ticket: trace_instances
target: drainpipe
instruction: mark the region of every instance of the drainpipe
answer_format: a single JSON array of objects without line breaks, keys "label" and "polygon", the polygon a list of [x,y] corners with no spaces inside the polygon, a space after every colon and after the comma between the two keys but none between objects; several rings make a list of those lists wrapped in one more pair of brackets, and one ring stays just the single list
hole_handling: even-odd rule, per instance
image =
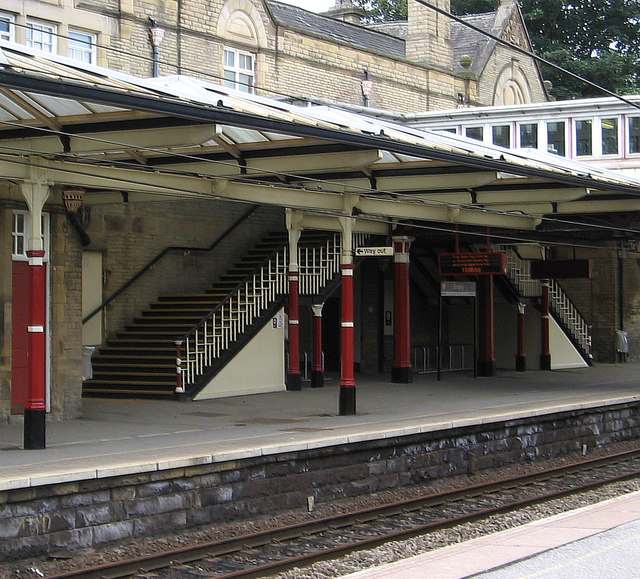
[{"label": "drainpipe", "polygon": [[368,108],[370,103],[370,96],[372,92],[373,86],[373,81],[369,80],[368,72],[365,68],[364,73],[364,79],[361,83],[361,88],[363,99],[363,105]]},{"label": "drainpipe", "polygon": [[165,30],[158,26],[154,18],[149,17],[149,19],[151,26],[149,30],[150,39],[152,47],[153,61],[153,77],[159,76],[159,47],[164,37]]}]

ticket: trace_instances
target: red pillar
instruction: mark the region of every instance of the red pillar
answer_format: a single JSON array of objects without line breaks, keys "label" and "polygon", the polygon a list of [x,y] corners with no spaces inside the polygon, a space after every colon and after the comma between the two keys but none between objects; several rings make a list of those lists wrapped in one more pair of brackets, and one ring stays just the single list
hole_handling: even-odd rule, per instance
[{"label": "red pillar", "polygon": [[410,263],[409,253],[411,240],[406,237],[393,238],[394,248],[394,360],[392,370],[392,381],[396,383],[408,383],[412,381],[411,360],[410,295],[410,285],[409,281]]},{"label": "red pillar", "polygon": [[542,296],[542,308],[541,331],[541,345],[540,368],[543,370],[551,370],[550,334],[550,327],[549,323],[550,319],[550,281],[546,279],[541,280]]},{"label": "red pillar", "polygon": [[28,375],[29,379],[28,396],[25,406],[24,415],[24,449],[43,449],[46,445],[46,405],[45,401],[46,391],[46,368],[45,364],[46,356],[45,330],[46,312],[46,271],[43,259],[45,254],[44,250],[28,250],[27,254],[29,261],[30,289],[29,293],[28,360]]},{"label": "red pillar", "polygon": [[525,304],[519,303],[517,305],[518,310],[517,333],[517,345],[516,366],[516,370],[523,372],[526,370],[525,334]]},{"label": "red pillar", "polygon": [[354,268],[353,263],[342,263],[341,268],[342,277],[341,292],[341,377],[339,401],[339,415],[356,415],[356,386],[354,374],[354,282],[353,278]]},{"label": "red pillar", "polygon": [[[495,375],[495,339],[494,316],[494,284],[492,275],[482,275],[481,290],[481,350],[478,368],[478,374],[481,376],[490,377]],[[491,252],[491,228],[486,228],[486,251]]]},{"label": "red pillar", "polygon": [[311,388],[324,387],[324,372],[322,356],[323,355],[322,342],[322,314],[323,304],[312,304],[313,318],[313,364],[311,376]]},{"label": "red pillar", "polygon": [[287,376],[286,386],[287,390],[301,390],[300,350],[299,329],[299,282],[298,271],[297,267],[289,269],[289,294],[288,313],[289,319],[288,323],[289,345],[289,366]]},{"label": "red pillar", "polygon": [[482,323],[481,330],[481,348],[478,372],[480,376],[490,377],[495,375],[495,339],[494,316],[494,289],[493,276],[489,275],[481,276],[481,310],[480,314]]}]

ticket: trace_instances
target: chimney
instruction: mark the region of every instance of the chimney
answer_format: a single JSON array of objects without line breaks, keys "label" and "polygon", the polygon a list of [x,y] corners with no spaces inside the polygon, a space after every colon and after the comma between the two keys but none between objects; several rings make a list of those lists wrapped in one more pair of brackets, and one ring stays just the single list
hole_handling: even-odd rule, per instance
[{"label": "chimney", "polygon": [[[447,17],[425,6],[414,0],[408,0],[408,31],[406,43],[406,56],[408,60],[419,64],[443,68],[447,70],[453,70],[453,52],[451,43],[450,22]],[[446,12],[450,12],[450,0],[433,0],[435,5]]]},{"label": "chimney", "polygon": [[335,6],[329,11],[322,13],[322,15],[353,24],[361,25],[365,15],[365,11],[353,4],[352,0],[336,0]]}]

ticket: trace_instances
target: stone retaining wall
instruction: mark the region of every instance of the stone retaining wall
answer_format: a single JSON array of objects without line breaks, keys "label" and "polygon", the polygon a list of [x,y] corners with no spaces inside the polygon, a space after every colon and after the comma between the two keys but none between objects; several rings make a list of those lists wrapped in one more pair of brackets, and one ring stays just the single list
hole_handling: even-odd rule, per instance
[{"label": "stone retaining wall", "polygon": [[519,462],[529,462],[581,451],[583,444],[590,449],[640,438],[640,403],[561,413],[545,416],[373,441],[189,467],[0,492],[0,550],[6,559],[99,545],[119,540],[174,532],[194,526],[220,523],[288,509],[307,509],[307,499],[312,496],[316,503],[357,496]]}]

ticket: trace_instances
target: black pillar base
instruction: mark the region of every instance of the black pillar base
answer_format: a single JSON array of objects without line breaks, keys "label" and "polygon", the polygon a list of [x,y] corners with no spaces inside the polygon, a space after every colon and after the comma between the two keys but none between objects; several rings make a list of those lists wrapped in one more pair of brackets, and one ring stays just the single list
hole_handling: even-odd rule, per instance
[{"label": "black pillar base", "polygon": [[300,391],[302,387],[301,384],[301,374],[299,373],[296,374],[288,373],[286,379],[286,391]]},{"label": "black pillar base", "polygon": [[522,372],[526,371],[526,357],[524,356],[516,356],[516,371]]},{"label": "black pillar base", "polygon": [[45,440],[45,434],[46,414],[45,410],[31,410],[25,409],[24,414],[24,449],[43,449],[46,447]]},{"label": "black pillar base", "polygon": [[412,383],[412,369],[409,367],[393,367],[391,377],[393,383]]},{"label": "black pillar base", "polygon": [[339,415],[343,416],[348,415],[356,415],[356,387],[347,387],[341,386],[339,394]]},{"label": "black pillar base", "polygon": [[324,372],[320,371],[312,371],[311,376],[311,387],[314,388],[322,388],[324,385]]},{"label": "black pillar base", "polygon": [[485,377],[493,377],[495,374],[495,361],[491,360],[480,360],[478,363],[478,376]]},{"label": "black pillar base", "polygon": [[541,354],[540,359],[540,369],[543,370],[551,370],[551,355],[549,354]]}]

